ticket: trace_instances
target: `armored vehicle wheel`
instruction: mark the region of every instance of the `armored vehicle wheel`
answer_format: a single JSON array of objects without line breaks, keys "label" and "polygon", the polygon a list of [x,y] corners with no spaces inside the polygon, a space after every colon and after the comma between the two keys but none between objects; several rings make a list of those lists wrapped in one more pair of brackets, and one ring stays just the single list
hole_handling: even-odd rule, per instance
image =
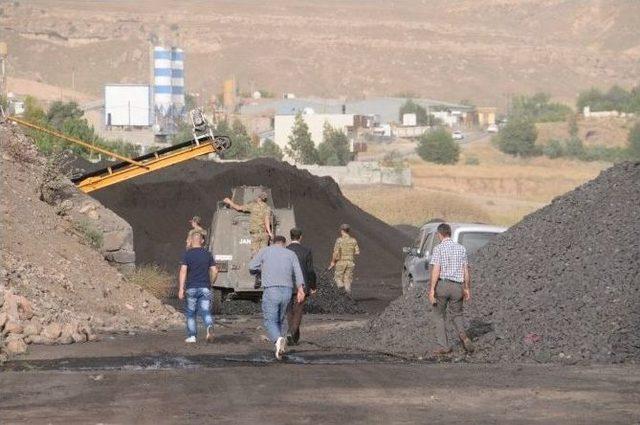
[{"label": "armored vehicle wheel", "polygon": [[217,288],[213,288],[212,293],[212,310],[215,315],[222,313],[222,306],[225,298],[227,294],[224,290]]}]

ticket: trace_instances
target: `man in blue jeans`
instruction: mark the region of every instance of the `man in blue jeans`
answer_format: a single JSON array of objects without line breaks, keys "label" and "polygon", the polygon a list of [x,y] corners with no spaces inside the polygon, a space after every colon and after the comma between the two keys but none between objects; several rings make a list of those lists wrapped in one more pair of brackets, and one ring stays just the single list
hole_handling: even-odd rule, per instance
[{"label": "man in blue jeans", "polygon": [[204,235],[196,231],[190,234],[189,249],[184,253],[179,272],[179,289],[178,298],[182,301],[185,297],[185,287],[186,289],[186,311],[187,333],[186,343],[195,343],[197,333],[196,312],[199,311],[206,328],[206,341],[211,342],[214,336],[213,331],[214,320],[211,311],[211,303],[212,299],[211,284],[216,280],[218,273],[212,254],[202,246]]},{"label": "man in blue jeans", "polygon": [[261,249],[248,264],[251,272],[261,271],[263,292],[262,299],[262,307],[265,327],[269,338],[275,345],[275,358],[281,360],[287,348],[284,325],[288,307],[291,300],[293,287],[297,287],[297,303],[303,303],[305,296],[303,274],[296,254],[292,251],[285,248],[286,241],[285,237],[279,235],[274,238],[272,245]]}]

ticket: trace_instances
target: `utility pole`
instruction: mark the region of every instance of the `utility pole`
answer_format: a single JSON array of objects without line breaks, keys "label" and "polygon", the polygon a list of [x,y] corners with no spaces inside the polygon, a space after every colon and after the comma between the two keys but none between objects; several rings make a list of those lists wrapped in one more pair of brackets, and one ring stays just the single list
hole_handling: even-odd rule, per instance
[{"label": "utility pole", "polygon": [[6,64],[8,54],[7,45],[5,42],[0,42],[0,70],[1,74],[0,75],[0,96],[6,99],[8,90],[7,87]]}]

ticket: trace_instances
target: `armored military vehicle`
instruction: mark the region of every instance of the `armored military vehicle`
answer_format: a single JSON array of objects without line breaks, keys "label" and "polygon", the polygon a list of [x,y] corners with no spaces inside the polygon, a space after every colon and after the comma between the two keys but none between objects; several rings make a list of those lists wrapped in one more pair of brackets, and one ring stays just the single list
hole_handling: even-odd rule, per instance
[{"label": "armored military vehicle", "polygon": [[[213,286],[214,310],[219,312],[223,301],[231,299],[257,299],[261,298],[262,288],[256,288],[256,278],[248,272],[248,264],[251,258],[251,237],[249,233],[249,214],[232,209],[222,202],[218,202],[212,221],[210,235],[209,248],[213,253],[220,273],[217,280]],[[295,226],[295,217],[293,207],[275,208],[270,188],[259,186],[241,186],[232,189],[232,199],[235,204],[244,205],[254,201],[260,193],[265,192],[268,196],[267,202],[272,211],[272,227],[274,234],[280,234],[287,237],[290,229]]]}]

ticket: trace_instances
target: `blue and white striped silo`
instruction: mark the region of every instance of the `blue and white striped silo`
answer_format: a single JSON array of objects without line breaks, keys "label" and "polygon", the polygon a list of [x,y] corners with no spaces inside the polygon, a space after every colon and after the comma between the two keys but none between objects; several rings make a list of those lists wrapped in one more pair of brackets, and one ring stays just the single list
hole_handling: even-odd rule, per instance
[{"label": "blue and white striped silo", "polygon": [[166,48],[157,46],[154,49],[154,101],[156,112],[161,115],[165,115],[171,110],[172,102],[172,51]]},{"label": "blue and white striped silo", "polygon": [[179,48],[171,48],[171,70],[172,102],[177,111],[181,112],[185,105],[184,86],[184,51]]}]

